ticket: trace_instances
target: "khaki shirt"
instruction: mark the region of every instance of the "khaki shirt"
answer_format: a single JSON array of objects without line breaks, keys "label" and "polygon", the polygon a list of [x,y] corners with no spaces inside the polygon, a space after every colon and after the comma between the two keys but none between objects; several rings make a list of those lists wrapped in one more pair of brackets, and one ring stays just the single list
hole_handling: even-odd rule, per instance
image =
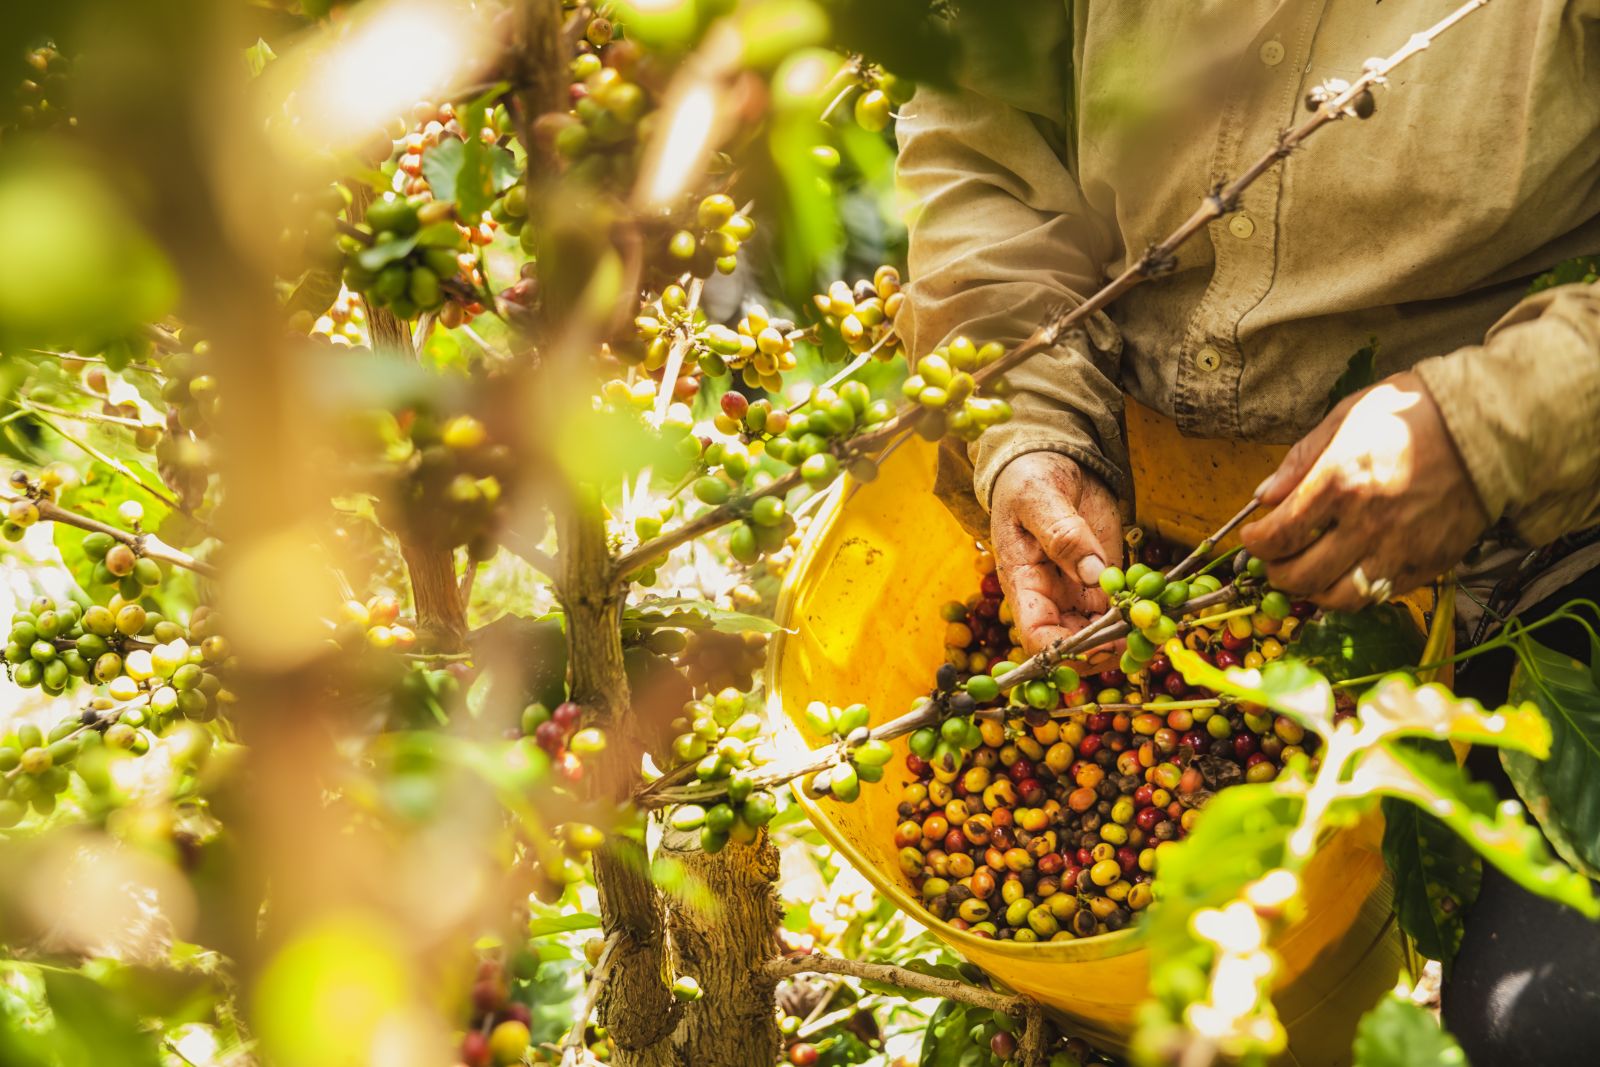
[{"label": "khaki shirt", "polygon": [[[1490,518],[1507,517],[1534,544],[1600,520],[1600,285],[1568,285],[1524,300],[1529,279],[1565,259],[1600,252],[1600,0],[1494,0],[1398,69],[1370,119],[1329,125],[1245,192],[1240,208],[1179,250],[1177,271],[1126,294],[1092,330],[1016,370],[1015,420],[987,432],[970,450],[970,483],[985,506],[1002,466],[1030,450],[1063,452],[1129,497],[1120,415],[1124,390],[1194,435],[1289,443],[1317,424],[1354,352],[1377,339],[1379,376],[1415,366],[1437,401]],[[917,355],[956,334],[1015,344],[1059,301],[1083,298],[1185,219],[1210,189],[1243,169],[1304,115],[1306,93],[1329,78],[1355,79],[1367,57],[1388,54],[1458,5],[1452,0],[985,0],[1024,11],[1027,32],[970,62],[957,91],[920,90],[899,116],[899,177],[910,200],[910,289],[897,326]]]}]

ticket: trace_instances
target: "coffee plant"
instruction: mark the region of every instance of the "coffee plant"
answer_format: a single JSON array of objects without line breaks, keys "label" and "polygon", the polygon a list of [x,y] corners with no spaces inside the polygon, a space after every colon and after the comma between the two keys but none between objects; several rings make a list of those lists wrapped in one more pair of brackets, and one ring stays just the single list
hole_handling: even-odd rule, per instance
[{"label": "coffee plant", "polygon": [[[1522,626],[1499,637],[1527,666],[1517,704],[1494,714],[1406,678],[1425,666],[1392,616],[1326,617],[1270,588],[1254,560],[1214,551],[1238,519],[1181,559],[1151,538],[1102,581],[1113,608],[1078,635],[1029,658],[1019,647],[989,554],[975,547],[977,593],[943,608],[947,657],[910,711],[808,703],[809,752],[792,752],[769,713],[763,678],[781,587],[808,530],[908,435],[967,444],[1011,417],[1007,372],[1160,266],[1272,161],[1235,180],[1083,307],[1060,310],[1027,339],[951,336],[931,352],[906,353],[894,321],[908,298],[892,192],[893,125],[920,82],[943,86],[996,27],[944,3],[849,4],[838,0],[421,0],[61,3],[23,9],[0,26],[0,233],[0,450],[6,458],[7,719],[0,731],[0,1061],[22,1065],[665,1064],[1082,1064],[1117,1061],[936,939],[943,927],[1024,943],[1146,929],[1156,970],[1131,1055],[1150,1064],[1267,1055],[1283,1044],[1270,1002],[1271,935],[1292,905],[1319,826],[1388,797],[1412,802],[1523,884],[1591,912],[1586,887],[1512,810],[1487,802],[1452,763],[1402,737],[1504,745],[1517,775],[1553,796],[1585,794],[1595,776],[1540,762],[1596,701],[1594,678],[1548,659]],[[792,795],[856,804],[869,789],[892,789],[901,820],[885,827],[926,910],[901,912],[826,848]],[[1356,1039],[1362,1063],[1449,1039],[1399,1001],[1377,1007]],[[1424,952],[1447,957],[1450,920],[1426,871],[1400,868],[1403,922]],[[1404,55],[1316,98],[1277,156],[1336,119],[1371,115],[1369,88]],[[1566,860],[1590,870],[1592,827],[1547,828]],[[1357,664],[1337,652],[1373,626],[1398,657]]]}]

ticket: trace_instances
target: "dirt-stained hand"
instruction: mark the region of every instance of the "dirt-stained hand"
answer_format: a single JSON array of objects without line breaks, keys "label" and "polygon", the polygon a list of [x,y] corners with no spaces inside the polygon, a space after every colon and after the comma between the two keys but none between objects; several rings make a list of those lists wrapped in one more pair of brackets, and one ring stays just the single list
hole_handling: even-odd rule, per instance
[{"label": "dirt-stained hand", "polygon": [[1096,583],[1108,560],[1121,560],[1121,520],[1116,499],[1098,479],[1084,472],[1072,459],[1052,452],[1033,452],[1009,462],[997,479],[991,501],[991,535],[998,573],[1025,650],[1031,654],[1081,629],[1092,616],[1104,611],[1108,601]]},{"label": "dirt-stained hand", "polygon": [[1271,583],[1333,609],[1356,610],[1373,599],[1360,586],[1387,579],[1396,595],[1416,588],[1458,563],[1489,522],[1434,399],[1418,376],[1407,371],[1346,399],[1294,448],[1262,489],[1263,504],[1276,510],[1240,531],[1245,548],[1265,561]]}]

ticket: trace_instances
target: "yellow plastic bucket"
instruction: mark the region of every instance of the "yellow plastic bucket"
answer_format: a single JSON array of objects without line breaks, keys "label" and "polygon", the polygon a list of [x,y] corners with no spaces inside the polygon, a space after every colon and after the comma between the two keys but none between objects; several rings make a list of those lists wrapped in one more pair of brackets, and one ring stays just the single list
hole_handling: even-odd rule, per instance
[{"label": "yellow plastic bucket", "polygon": [[[973,542],[932,494],[934,446],[913,438],[887,458],[877,481],[848,485],[812,523],[786,579],[777,614],[783,627],[767,669],[768,696],[804,739],[803,707],[813,699],[839,705],[865,701],[876,724],[898,716],[927,690],[943,654],[941,603],[969,596],[976,584]],[[1123,1049],[1148,983],[1148,957],[1138,926],[1089,939],[1028,944],[981,939],[935,919],[920,906],[898,866],[892,836],[907,740],[900,738],[883,786],[867,786],[853,805],[798,796],[817,828],[876,888],[961,954],[1007,986],[1054,1008],[1075,1033],[1107,1049]],[[1290,1035],[1290,1051],[1278,1062],[1309,1067],[1346,1064],[1358,1016],[1395,984],[1403,954],[1391,913],[1391,891],[1380,852],[1382,817],[1374,815],[1333,835],[1313,860],[1306,876],[1306,918],[1287,929],[1275,944],[1283,963],[1274,1000]],[[1273,468],[1281,451],[1188,439],[1146,412],[1129,414],[1129,433],[1141,486],[1165,486],[1139,501],[1140,522],[1176,540],[1195,543],[1226,519]],[[1430,654],[1448,637],[1450,625],[1444,610],[1437,612]],[[1166,452],[1158,479],[1153,462],[1149,447]]]}]

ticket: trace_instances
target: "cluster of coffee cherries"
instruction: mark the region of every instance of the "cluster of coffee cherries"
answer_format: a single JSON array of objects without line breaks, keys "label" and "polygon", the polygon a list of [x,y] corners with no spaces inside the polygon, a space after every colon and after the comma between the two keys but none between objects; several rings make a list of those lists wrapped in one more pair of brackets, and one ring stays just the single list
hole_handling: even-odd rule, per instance
[{"label": "cluster of coffee cherries", "polygon": [[563,160],[579,179],[593,182],[597,186],[626,183],[632,176],[639,124],[651,107],[650,93],[634,78],[641,54],[638,45],[627,39],[613,39],[615,29],[608,19],[596,18],[590,22],[569,66],[571,111],[546,113],[537,120],[535,134]]},{"label": "cluster of coffee cherries", "polygon": [[371,303],[388,308],[403,320],[413,318],[420,312],[439,312],[447,301],[446,283],[459,277],[468,240],[452,220],[455,208],[452,202],[432,200],[420,194],[406,199],[387,196],[372,203],[366,212],[365,231],[371,238],[367,244],[352,240],[346,256],[343,280],[348,289],[363,293]]},{"label": "cluster of coffee cherries", "polygon": [[695,692],[701,694],[713,694],[728,690],[745,691],[752,685],[756,674],[765,665],[768,635],[757,631],[729,633],[708,629],[692,632],[675,662]]},{"label": "cluster of coffee cherries", "polygon": [[[1244,781],[1271,781],[1292,758],[1314,755],[1317,740],[1296,723],[1259,706],[1231,702],[1186,683],[1167,658],[1181,644],[1217,666],[1256,665],[1278,657],[1312,608],[1266,592],[1257,603],[1184,613],[1186,599],[1221,587],[1204,574],[1178,587],[1157,569],[1170,553],[1150,542],[1140,563],[1106,571],[1114,602],[1139,623],[1121,667],[1086,678],[1064,665],[1003,695],[996,681],[1024,660],[988,553],[979,555],[980,587],[974,597],[944,606],[946,653],[935,694],[949,713],[940,725],[913,733],[894,839],[901,865],[932,915],[980,936],[1026,942],[1086,937],[1122,928],[1152,901],[1151,883],[1161,844],[1185,838],[1214,791]],[[1260,588],[1243,565],[1237,581]],[[1146,657],[1140,643],[1163,639]]]},{"label": "cluster of coffee cherries", "polygon": [[693,225],[675,230],[667,240],[667,262],[663,264],[671,273],[688,273],[698,277],[707,277],[713,272],[730,275],[738,266],[737,249],[755,233],[755,223],[750,217],[740,212],[734,200],[725,193],[714,193],[701,200],[697,206]]},{"label": "cluster of coffee cherries", "polygon": [[[92,582],[101,585],[114,586],[123,599],[131,603],[137,601],[152,589],[160,585],[163,579],[163,573],[157,561],[140,553],[142,538],[135,536],[131,542],[117,539],[108,533],[96,531],[86,535],[82,543],[83,550],[92,563]],[[136,501],[125,501],[120,507],[123,519],[137,530],[143,507]]]},{"label": "cluster of coffee cherries", "polygon": [[842,280],[833,281],[826,291],[813,295],[814,304],[823,317],[822,322],[826,329],[836,331],[846,348],[856,355],[871,351],[875,359],[887,362],[900,353],[900,341],[894,330],[894,321],[904,300],[899,271],[891,265],[884,265],[877,268],[872,279],[862,279],[851,285]]},{"label": "cluster of coffee cherries", "polygon": [[510,450],[492,439],[485,423],[472,414],[435,411],[421,406],[402,412],[398,424],[409,439],[409,447],[394,469],[391,482],[379,490],[378,514],[386,527],[407,531],[414,540],[436,544],[467,545],[475,560],[491,558],[505,505],[501,487],[510,483]]},{"label": "cluster of coffee cherries", "polygon": [[853,102],[853,115],[858,125],[871,132],[880,132],[886,129],[894,115],[894,109],[909,100],[915,87],[913,82],[897,77],[879,67],[863,64],[859,73],[860,91]]},{"label": "cluster of coffee cherries", "polygon": [[748,709],[747,695],[730,687],[706,699],[691,700],[671,726],[678,732],[672,743],[672,754],[679,764],[693,764],[697,781],[724,784],[726,799],[708,808],[692,802],[675,806],[667,815],[668,826],[680,831],[699,831],[701,848],[708,853],[718,852],[729,843],[753,844],[762,829],[778,812],[777,798],[768,790],[756,787],[754,772],[774,757],[763,737],[763,718]]},{"label": "cluster of coffee cherries", "polygon": [[338,184],[329,184],[312,191],[294,190],[288,198],[289,220],[279,234],[276,270],[280,277],[295,278],[309,269],[337,272],[342,265],[337,243],[338,218],[347,206],[347,196]]},{"label": "cluster of coffee cherries", "polygon": [[[765,421],[764,452],[774,459],[798,468],[807,485],[819,490],[833,481],[841,468],[834,446],[856,433],[871,430],[894,417],[894,408],[886,399],[872,399],[869,389],[862,382],[851,380],[840,384],[837,389],[826,386],[814,386],[804,404],[784,418],[782,432],[773,430],[775,411]],[[865,483],[876,477],[877,469],[874,460],[864,456],[851,461],[847,469],[852,476]]]},{"label": "cluster of coffee cherries", "polygon": [[463,1034],[459,1049],[460,1060],[464,1067],[508,1067],[525,1062],[530,1053],[532,1016],[528,1003],[515,994],[520,987],[536,978],[540,961],[536,953],[526,949],[505,960],[490,958],[480,962],[471,992],[471,1027]]},{"label": "cluster of coffee cherries", "polygon": [[377,593],[363,601],[356,599],[347,600],[341,607],[340,616],[335,626],[333,640],[343,648],[368,647],[377,650],[412,651],[417,645],[417,635],[413,627],[401,619],[401,606],[399,598],[391,593]]},{"label": "cluster of coffee cherries", "polygon": [[521,718],[523,736],[532,737],[537,745],[548,755],[558,772],[569,781],[579,781],[583,776],[582,758],[599,754],[607,747],[604,732],[594,727],[579,728],[583,707],[572,701],[563,701],[552,710],[537,701],[524,708]]},{"label": "cluster of coffee cherries", "polygon": [[893,752],[888,743],[872,737],[868,724],[871,712],[866,705],[858,703],[841,708],[814,701],[807,705],[804,715],[808,728],[819,737],[844,744],[841,758],[831,766],[806,778],[802,787],[814,798],[829,797],[847,803],[858,799],[862,782],[871,784],[882,781]]},{"label": "cluster of coffee cherries", "polygon": [[75,602],[38,598],[27,610],[14,613],[5,651],[13,682],[25,688],[39,687],[56,696],[80,679],[107,686],[106,692],[114,701],[146,703],[153,715],[177,715],[201,721],[214,717],[217,703],[232,700],[217,674],[232,658],[227,639],[218,633],[209,607],[196,608],[187,627],[116,595],[105,605],[82,607]]},{"label": "cluster of coffee cherries", "polygon": [[39,130],[75,125],[76,121],[64,107],[63,97],[70,66],[69,60],[52,44],[47,43],[28,51],[24,57],[27,69],[26,75],[15,89],[13,113],[19,128]]},{"label": "cluster of coffee cherries", "polygon": [[40,503],[53,502],[57,492],[66,481],[68,470],[52,467],[42,472],[39,478],[33,478],[25,471],[19,469],[12,472],[8,479],[11,489],[22,495],[7,505],[4,521],[0,525],[0,536],[12,543],[20,541],[25,535],[27,530],[38,522],[41,516]]},{"label": "cluster of coffee cherries", "polygon": [[783,374],[794,370],[798,364],[794,349],[795,341],[802,335],[792,320],[772,316],[761,305],[751,305],[731,330],[717,323],[707,327],[699,339],[702,343],[699,361],[703,372],[720,377],[725,367],[737,371],[746,388],[776,392],[783,387]]},{"label": "cluster of coffee cherries", "polygon": [[979,347],[966,337],[959,336],[917,361],[914,372],[902,385],[903,394],[909,399],[936,413],[944,431],[966,441],[975,440],[986,428],[1008,421],[1012,414],[1010,404],[1004,397],[1009,388],[1003,378],[987,385],[988,396],[980,391],[973,373],[1005,355],[1005,348],[994,341]]}]

